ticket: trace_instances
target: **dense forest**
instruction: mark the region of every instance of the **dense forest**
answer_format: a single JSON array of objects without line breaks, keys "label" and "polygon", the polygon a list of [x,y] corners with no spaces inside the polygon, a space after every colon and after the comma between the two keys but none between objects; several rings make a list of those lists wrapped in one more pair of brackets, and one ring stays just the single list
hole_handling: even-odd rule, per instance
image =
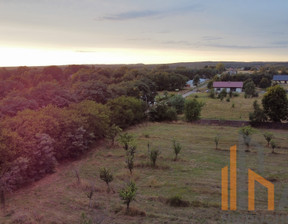
[{"label": "dense forest", "polygon": [[[217,76],[221,71],[215,66],[206,66],[201,69],[195,69],[179,66],[175,68],[165,65],[149,67],[143,66],[136,67],[130,66],[102,66],[71,65],[63,67],[56,66],[36,67],[0,68],[0,169],[1,173],[0,182],[1,191],[12,190],[41,178],[46,174],[53,172],[57,163],[65,159],[76,158],[88,150],[92,143],[113,133],[116,127],[123,129],[148,119],[152,121],[172,120],[176,113],[182,110],[178,108],[171,110],[165,105],[160,103],[155,106],[154,101],[158,91],[169,91],[177,89],[183,89],[187,81],[193,78],[197,75],[203,78],[213,79],[245,81],[249,78],[253,80],[256,85],[260,85],[264,78],[270,82],[275,71],[270,68],[256,71],[252,74],[232,76],[227,75]],[[170,100],[170,103],[184,101],[176,97]],[[288,71],[284,69],[284,74]]]}]

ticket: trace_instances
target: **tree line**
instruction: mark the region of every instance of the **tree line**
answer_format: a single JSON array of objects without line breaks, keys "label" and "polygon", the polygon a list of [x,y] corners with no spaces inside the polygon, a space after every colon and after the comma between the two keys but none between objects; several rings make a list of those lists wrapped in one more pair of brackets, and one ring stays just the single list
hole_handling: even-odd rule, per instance
[{"label": "tree line", "polygon": [[96,141],[105,137],[111,137],[116,130],[125,128],[148,119],[152,121],[175,120],[179,114],[189,107],[189,103],[197,106],[194,112],[187,116],[191,120],[198,118],[202,106],[194,101],[185,103],[181,96],[168,96],[164,99],[158,100],[155,104],[155,96],[159,90],[168,90],[182,89],[188,79],[187,74],[180,74],[177,69],[165,69],[161,66],[151,69],[135,69],[125,66],[113,68],[107,67],[103,68],[92,66],[72,65],[66,67],[50,66],[41,68],[21,67],[13,69],[0,68],[0,191],[13,190],[43,177],[48,173],[54,172],[56,164],[66,159],[76,158],[83,154]]}]

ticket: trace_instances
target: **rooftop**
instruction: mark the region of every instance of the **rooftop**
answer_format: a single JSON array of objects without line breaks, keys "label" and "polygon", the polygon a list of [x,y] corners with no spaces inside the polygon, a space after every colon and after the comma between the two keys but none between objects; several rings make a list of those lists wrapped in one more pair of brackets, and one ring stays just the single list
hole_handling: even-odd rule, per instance
[{"label": "rooftop", "polygon": [[274,75],[273,77],[273,81],[288,81],[288,75]]},{"label": "rooftop", "polygon": [[213,87],[216,88],[243,88],[243,82],[232,82],[228,81],[226,82],[213,82]]}]

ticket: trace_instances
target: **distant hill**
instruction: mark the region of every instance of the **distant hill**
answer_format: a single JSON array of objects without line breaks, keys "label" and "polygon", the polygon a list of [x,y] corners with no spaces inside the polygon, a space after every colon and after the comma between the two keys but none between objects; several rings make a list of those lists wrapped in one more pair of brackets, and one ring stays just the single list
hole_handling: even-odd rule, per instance
[{"label": "distant hill", "polygon": [[[206,66],[215,66],[219,63],[222,63],[227,67],[239,68],[244,67],[253,67],[274,66],[279,66],[288,67],[288,61],[286,62],[242,62],[216,61],[205,61],[201,62],[185,62],[173,63],[153,64],[141,64],[143,63],[135,64],[87,64],[87,66],[103,67],[118,68],[116,67],[126,66],[134,68],[140,68],[145,67],[152,68],[156,67],[160,65],[166,65],[173,69],[173,68],[182,67],[190,68],[195,69],[200,69],[205,67]],[[26,67],[42,68],[47,66],[28,66]],[[15,67],[4,67],[7,69],[13,69],[19,67],[17,66]],[[69,65],[60,65],[58,66],[64,68]]]}]

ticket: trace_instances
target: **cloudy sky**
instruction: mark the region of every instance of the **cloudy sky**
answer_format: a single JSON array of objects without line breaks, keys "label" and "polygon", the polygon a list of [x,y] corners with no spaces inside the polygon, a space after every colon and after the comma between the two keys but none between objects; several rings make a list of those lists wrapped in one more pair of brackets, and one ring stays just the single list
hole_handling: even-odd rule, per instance
[{"label": "cloudy sky", "polygon": [[152,0],[29,0],[0,0],[0,66],[21,65],[76,64],[143,63],[159,63],[205,61],[288,61],[288,0]]}]

